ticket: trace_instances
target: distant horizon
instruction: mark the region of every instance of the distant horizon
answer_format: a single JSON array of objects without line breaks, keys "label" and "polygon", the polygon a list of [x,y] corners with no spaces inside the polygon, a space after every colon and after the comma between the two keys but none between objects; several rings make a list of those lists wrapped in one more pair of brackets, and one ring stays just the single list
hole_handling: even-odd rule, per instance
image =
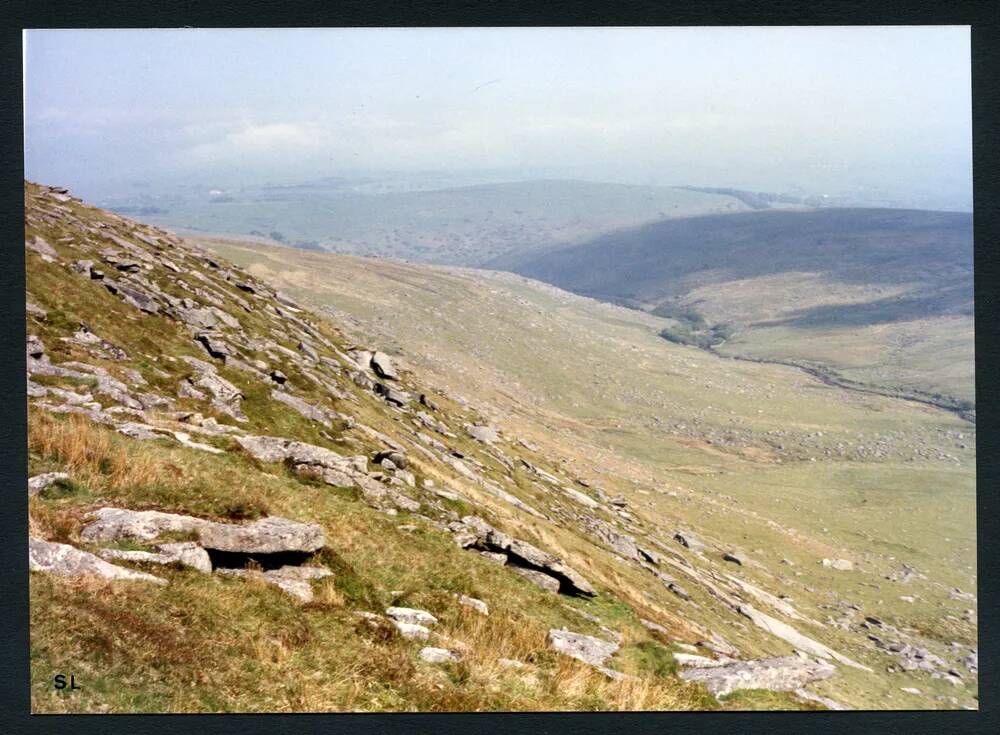
[{"label": "distant horizon", "polygon": [[25,177],[71,189],[89,200],[127,198],[143,188],[156,194],[182,187],[281,186],[332,176],[390,178],[428,189],[440,178],[477,184],[553,179],[658,186],[699,186],[919,204],[919,208],[971,211],[971,76],[968,26],[910,27],[683,28],[26,30],[25,35]]}]

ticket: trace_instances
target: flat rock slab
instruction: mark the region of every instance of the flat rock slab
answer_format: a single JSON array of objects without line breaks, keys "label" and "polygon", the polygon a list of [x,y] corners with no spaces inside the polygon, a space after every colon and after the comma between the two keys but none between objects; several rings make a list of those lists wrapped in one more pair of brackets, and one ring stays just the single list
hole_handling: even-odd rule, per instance
[{"label": "flat rock slab", "polygon": [[207,548],[221,551],[262,554],[286,552],[290,551],[312,553],[323,547],[325,540],[323,529],[317,524],[302,523],[275,516],[271,516],[245,525],[215,523],[202,527],[199,532],[202,545]]},{"label": "flat rock slab", "polygon": [[195,534],[204,548],[226,552],[261,554],[288,552],[311,553],[319,550],[325,544],[325,535],[320,525],[303,523],[275,516],[262,519],[249,524],[225,524],[187,516],[156,511],[137,511],[115,508],[102,508],[87,515],[92,521],[81,531],[81,538],[89,542],[105,542],[123,540],[151,541],[166,533]]},{"label": "flat rock slab", "polygon": [[680,673],[681,678],[687,681],[702,683],[712,694],[719,696],[727,694],[739,689],[764,689],[772,691],[793,691],[799,689],[807,683],[828,678],[835,672],[835,667],[830,664],[792,656],[733,663],[722,666],[683,669]]},{"label": "flat rock slab", "polygon": [[804,653],[826,659],[832,659],[849,666],[867,671],[871,669],[850,659],[825,645],[807,637],[789,625],[757,610],[748,604],[740,604],[737,608],[738,612],[748,618],[759,627],[780,638]]},{"label": "flat rock slab", "polygon": [[146,581],[165,585],[167,581],[150,574],[133,571],[107,562],[95,555],[75,548],[71,545],[51,542],[35,538],[29,538],[29,570],[71,577],[94,576],[112,580]]},{"label": "flat rock slab", "polygon": [[548,639],[550,646],[559,652],[594,666],[603,666],[605,660],[614,654],[619,648],[620,644],[586,635],[558,629],[549,629]]}]

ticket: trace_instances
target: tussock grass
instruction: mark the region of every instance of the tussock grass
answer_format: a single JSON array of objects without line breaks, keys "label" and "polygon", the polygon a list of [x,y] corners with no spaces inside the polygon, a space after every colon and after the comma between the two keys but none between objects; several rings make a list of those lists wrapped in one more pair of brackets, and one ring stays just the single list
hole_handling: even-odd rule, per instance
[{"label": "tussock grass", "polygon": [[33,412],[28,426],[28,441],[29,451],[59,465],[81,482],[96,488],[121,489],[149,484],[158,480],[163,470],[162,466],[147,455],[129,454],[124,443],[110,430],[99,426],[81,415],[71,415],[65,420],[60,420],[42,412]]}]

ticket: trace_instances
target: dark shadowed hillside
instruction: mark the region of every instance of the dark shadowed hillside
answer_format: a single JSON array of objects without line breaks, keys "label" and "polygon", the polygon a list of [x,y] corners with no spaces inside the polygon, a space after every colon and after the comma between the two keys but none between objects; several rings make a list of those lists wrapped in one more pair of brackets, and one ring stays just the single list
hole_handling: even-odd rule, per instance
[{"label": "dark shadowed hillside", "polygon": [[971,214],[912,210],[860,209],[826,209],[811,211],[765,211],[664,221],[602,236],[587,243],[523,257],[497,259],[491,264],[583,295],[639,308],[677,320],[663,335],[676,341],[715,347],[726,354],[828,367],[847,379],[930,398],[944,394],[960,401],[972,401],[972,318],[973,304],[972,219]]}]

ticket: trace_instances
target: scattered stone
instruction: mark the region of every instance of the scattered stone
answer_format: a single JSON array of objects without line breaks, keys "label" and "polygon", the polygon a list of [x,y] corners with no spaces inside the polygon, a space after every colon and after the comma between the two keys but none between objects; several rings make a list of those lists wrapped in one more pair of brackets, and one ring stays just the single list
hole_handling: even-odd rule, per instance
[{"label": "scattered stone", "polygon": [[33,496],[38,494],[56,482],[69,480],[69,474],[64,472],[49,472],[29,478],[28,483],[28,495]]},{"label": "scattered stone", "polygon": [[481,600],[469,597],[463,594],[459,594],[458,600],[461,605],[472,608],[484,616],[489,616],[489,610],[487,604]]},{"label": "scattered stone", "polygon": [[418,624],[409,623],[393,620],[392,622],[403,637],[409,639],[414,639],[425,640],[430,637],[431,631],[425,626]]},{"label": "scattered stone", "polygon": [[830,559],[824,558],[821,563],[825,567],[834,569],[840,571],[851,571],[855,568],[851,561],[843,559]]},{"label": "scattered stone", "polygon": [[533,583],[544,590],[556,594],[560,591],[560,581],[542,571],[522,567],[512,566],[511,570]]},{"label": "scattered stone", "polygon": [[331,420],[329,414],[325,411],[310,404],[304,400],[285,391],[274,389],[271,392],[271,398],[284,404],[292,408],[304,417],[317,422],[328,428],[331,426]]},{"label": "scattered stone", "polygon": [[370,358],[370,366],[379,377],[388,380],[398,381],[400,377],[392,363],[388,355],[380,351],[376,351]]},{"label": "scattered stone", "polygon": [[470,437],[478,441],[489,444],[498,440],[498,432],[492,427],[480,425],[473,425],[467,430]]},{"label": "scattered stone", "polygon": [[456,653],[447,649],[432,647],[423,647],[419,653],[419,657],[424,661],[431,663],[446,663],[460,661],[460,656]]},{"label": "scattered stone", "polygon": [[426,626],[435,624],[438,622],[436,617],[429,612],[417,609],[400,607],[390,607],[386,609],[386,615],[393,620],[399,622]]},{"label": "scattered stone", "polygon": [[102,549],[99,554],[102,558],[116,560],[166,565],[175,563],[192,568],[205,573],[210,573],[212,569],[210,557],[204,548],[192,542],[162,544],[158,547],[159,553],[137,550]]},{"label": "scattered stone", "polygon": [[663,635],[668,635],[668,630],[663,626],[655,622],[640,618],[639,621],[642,625],[651,631],[659,633]]},{"label": "scattered stone", "polygon": [[619,644],[617,643],[582,634],[571,632],[564,629],[549,629],[548,638],[550,646],[559,652],[594,666],[600,666],[619,649]]},{"label": "scattered stone", "polygon": [[39,236],[34,236],[31,241],[25,240],[25,247],[35,252],[46,262],[55,262],[58,258],[58,254],[55,250],[49,243]]},{"label": "scattered stone", "polygon": [[166,533],[189,534],[197,536],[203,547],[216,551],[252,554],[266,554],[286,552],[313,553],[323,547],[325,538],[322,528],[316,524],[307,524],[273,516],[247,524],[233,524],[219,523],[189,516],[152,511],[137,511],[119,508],[105,507],[87,514],[86,518],[92,520],[81,530],[81,538],[88,542],[109,542],[122,540],[151,541]]},{"label": "scattered stone", "polygon": [[705,545],[697,536],[685,531],[675,531],[674,539],[678,541],[683,546],[695,552],[700,552],[704,550]]},{"label": "scattered stone", "polygon": [[679,676],[684,680],[703,684],[714,695],[719,697],[740,689],[764,689],[772,691],[793,691],[810,682],[828,678],[834,674],[835,667],[826,663],[791,656],[787,657],[761,659],[752,661],[728,663],[724,665],[699,668],[688,668],[681,671]]},{"label": "scattered stone", "polygon": [[113,580],[146,581],[158,584],[166,584],[165,580],[149,574],[134,571],[108,563],[95,555],[66,544],[51,542],[36,538],[29,538],[29,570],[70,577],[95,576]]},{"label": "scattered stone", "polygon": [[723,553],[722,558],[726,561],[731,562],[741,566],[746,564],[746,559],[745,555],[737,551],[731,551]]}]

